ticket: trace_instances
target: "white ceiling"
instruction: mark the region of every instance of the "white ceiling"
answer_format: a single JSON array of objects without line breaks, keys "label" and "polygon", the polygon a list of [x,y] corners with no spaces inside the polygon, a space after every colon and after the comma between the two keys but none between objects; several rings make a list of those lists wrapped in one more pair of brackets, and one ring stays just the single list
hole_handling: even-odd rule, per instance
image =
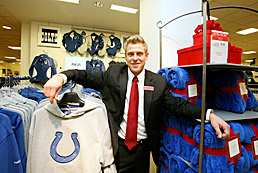
[{"label": "white ceiling", "polygon": [[[97,8],[93,6],[94,0],[80,0],[80,4],[72,4],[63,2],[59,2],[55,0],[0,0],[0,26],[4,25],[8,25],[12,27],[12,30],[5,30],[0,27],[0,60],[7,56],[13,56],[20,57],[20,51],[11,50],[6,47],[9,45],[16,46],[20,46],[20,37],[21,21],[40,21],[89,27],[119,31],[138,33],[139,31],[139,11],[136,15],[118,12],[109,10],[111,3],[119,5],[123,5],[135,8],[139,8],[139,0],[103,0],[104,5],[103,8]],[[242,55],[242,63],[246,59],[258,58],[258,32],[244,36],[235,33],[237,31],[251,27],[258,28],[258,13],[237,9],[220,9],[218,10],[212,10],[210,15],[220,18],[216,21],[219,22],[224,30],[229,33],[229,40],[231,44],[241,48],[245,51],[253,50],[257,52],[256,54],[246,55]],[[210,0],[210,8],[221,6],[242,6],[252,8],[258,10],[258,0]]]}]

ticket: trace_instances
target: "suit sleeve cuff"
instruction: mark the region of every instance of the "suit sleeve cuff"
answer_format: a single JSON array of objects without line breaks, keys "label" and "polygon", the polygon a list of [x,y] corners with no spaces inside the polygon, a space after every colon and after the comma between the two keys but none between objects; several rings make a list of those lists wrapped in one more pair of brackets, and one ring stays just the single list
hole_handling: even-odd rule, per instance
[{"label": "suit sleeve cuff", "polygon": [[61,76],[62,77],[64,81],[63,84],[66,84],[67,82],[67,76],[65,74],[59,73],[54,75]]},{"label": "suit sleeve cuff", "polygon": [[208,109],[206,113],[206,119],[204,119],[209,121],[210,119],[209,120],[210,116],[210,113],[214,113],[215,112],[211,109]]}]

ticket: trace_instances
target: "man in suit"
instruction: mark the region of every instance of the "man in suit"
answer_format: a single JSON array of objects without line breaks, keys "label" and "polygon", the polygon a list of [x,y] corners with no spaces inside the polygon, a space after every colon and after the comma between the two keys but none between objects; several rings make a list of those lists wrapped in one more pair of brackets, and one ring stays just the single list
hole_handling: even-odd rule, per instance
[{"label": "man in suit", "polygon": [[[147,45],[141,36],[137,35],[129,38],[125,44],[125,58],[127,65],[116,64],[110,65],[106,72],[92,72],[84,70],[71,70],[65,71],[60,74],[56,75],[44,85],[44,94],[49,97],[51,102],[56,98],[61,89],[63,84],[70,80],[87,87],[95,89],[101,92],[103,96],[103,101],[106,106],[108,113],[113,145],[115,153],[115,160],[118,172],[145,173],[149,172],[150,150],[152,153],[154,162],[158,166],[159,158],[159,143],[161,108],[162,107],[168,110],[173,114],[177,116],[183,116],[193,118],[200,118],[201,112],[201,108],[183,99],[172,96],[167,87],[167,82],[165,78],[157,74],[147,70],[144,67],[149,55]],[[137,125],[137,142],[131,147],[127,144],[130,128],[127,129],[129,120],[129,114],[131,105],[130,92],[136,89],[131,88],[132,85],[138,85],[137,97],[138,103],[137,114],[138,118]],[[229,135],[229,125],[224,121],[214,114],[212,110],[207,110],[206,119],[210,120],[219,138],[227,138]],[[134,79],[136,75],[137,79]],[[117,148],[118,141],[118,150]]]}]

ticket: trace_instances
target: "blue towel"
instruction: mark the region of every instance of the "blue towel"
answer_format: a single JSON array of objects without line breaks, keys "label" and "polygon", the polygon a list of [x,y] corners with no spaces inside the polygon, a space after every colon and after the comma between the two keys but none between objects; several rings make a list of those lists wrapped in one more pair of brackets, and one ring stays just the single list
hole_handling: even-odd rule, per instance
[{"label": "blue towel", "polygon": [[180,97],[186,100],[187,100],[186,95],[181,95],[177,94],[170,90],[171,94],[175,97]]},{"label": "blue towel", "polygon": [[195,127],[198,123],[198,122],[192,119],[187,118],[183,117],[180,117],[179,120],[179,130],[180,130],[182,134],[182,138],[181,143],[182,149],[180,153],[179,154],[181,157],[187,161],[190,161],[190,154],[194,147],[198,147],[196,145],[196,143],[193,138],[193,132]]},{"label": "blue towel", "polygon": [[246,149],[242,146],[241,145],[242,155],[238,160],[238,162],[235,168],[234,167],[234,172],[238,173],[247,172],[248,172],[248,171],[250,167],[250,163],[248,155]]},{"label": "blue towel", "polygon": [[166,148],[161,147],[160,150],[160,165],[159,163],[160,167],[160,172],[166,173],[170,172],[166,169],[169,169],[169,161],[170,153],[169,153],[164,149]]},{"label": "blue towel", "polygon": [[233,122],[229,122],[227,123],[231,126],[230,127],[234,132],[236,135],[238,133],[240,137],[240,142],[243,142],[245,139],[245,132],[242,125],[240,123],[232,121]]},{"label": "blue towel", "polygon": [[256,108],[258,105],[258,103],[255,97],[250,89],[246,89],[248,90],[248,95],[247,100],[246,109],[248,109],[248,110]]},{"label": "blue towel", "polygon": [[196,173],[196,171],[195,171],[190,167],[189,167],[183,172],[186,173]]},{"label": "blue towel", "polygon": [[182,68],[178,67],[174,67],[170,69],[169,69],[166,74],[166,78],[167,78],[168,85],[175,87],[173,88],[181,89],[185,89],[186,82],[189,82],[190,80],[190,76],[188,72]]},{"label": "blue towel", "polygon": [[[179,154],[181,150],[181,146],[180,143],[181,139],[181,135],[179,130],[179,126],[177,118],[168,111],[166,111],[166,113],[168,117],[168,126],[164,134],[163,141],[164,146],[166,150],[172,153],[173,152],[175,154]],[[172,129],[172,133],[171,131]]]},{"label": "blue towel", "polygon": [[251,146],[252,140],[251,142],[252,137],[255,137],[254,130],[253,131],[252,126],[249,121],[241,121],[240,124],[242,125],[245,135],[245,139],[241,143],[246,150],[247,153],[249,157],[250,165],[251,166],[257,165],[258,164],[258,160],[254,160],[253,153],[253,148]]},{"label": "blue towel", "polygon": [[[199,156],[200,150],[196,147],[195,149],[194,147],[190,155],[190,161],[193,168],[193,171],[194,169],[197,173],[198,172],[199,166]],[[207,169],[206,168],[206,154],[203,154],[202,168],[202,172],[205,173]]]},{"label": "blue towel", "polygon": [[166,74],[168,70],[168,68],[163,68],[161,69],[156,73],[166,78]]},{"label": "blue towel", "polygon": [[[225,147],[225,140],[223,139],[219,139],[215,133],[215,131],[211,125],[212,124],[205,124],[204,129],[204,147],[215,148],[221,148]],[[200,144],[200,138],[201,128],[201,124],[198,124],[195,128],[193,133],[193,137],[195,141],[199,144]]]},{"label": "blue towel", "polygon": [[188,164],[187,166],[186,163],[180,158],[174,154],[171,154],[169,158],[169,168],[170,172],[174,172],[178,173],[183,172],[188,168]]}]

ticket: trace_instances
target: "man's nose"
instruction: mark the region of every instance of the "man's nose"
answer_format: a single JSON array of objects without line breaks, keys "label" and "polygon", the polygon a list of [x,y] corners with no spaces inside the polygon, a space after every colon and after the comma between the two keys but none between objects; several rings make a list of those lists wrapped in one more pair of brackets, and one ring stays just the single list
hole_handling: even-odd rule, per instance
[{"label": "man's nose", "polygon": [[138,58],[137,54],[135,53],[133,56],[133,60],[137,60]]}]

